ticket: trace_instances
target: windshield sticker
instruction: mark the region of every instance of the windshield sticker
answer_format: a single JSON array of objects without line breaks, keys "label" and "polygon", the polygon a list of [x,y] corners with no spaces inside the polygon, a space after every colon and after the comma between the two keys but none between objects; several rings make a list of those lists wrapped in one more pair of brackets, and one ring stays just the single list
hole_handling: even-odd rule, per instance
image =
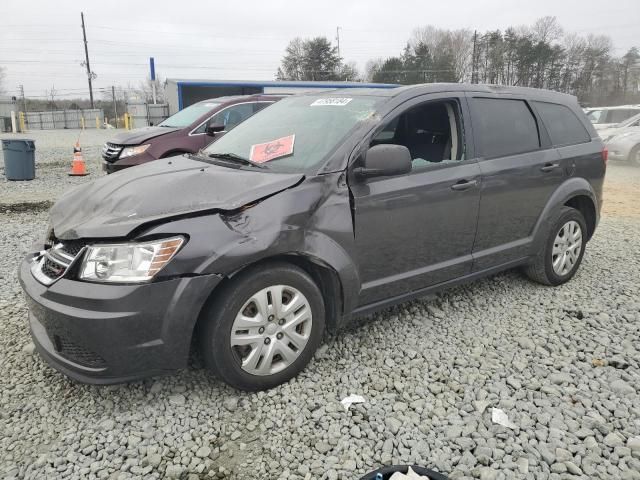
[{"label": "windshield sticker", "polygon": [[321,98],[314,101],[310,106],[344,106],[348,104],[353,98],[342,98],[330,97],[328,98]]},{"label": "windshield sticker", "polygon": [[293,153],[295,138],[295,134],[289,136],[283,137],[269,142],[251,145],[250,160],[251,160],[257,163],[263,163],[278,158],[290,155]]}]

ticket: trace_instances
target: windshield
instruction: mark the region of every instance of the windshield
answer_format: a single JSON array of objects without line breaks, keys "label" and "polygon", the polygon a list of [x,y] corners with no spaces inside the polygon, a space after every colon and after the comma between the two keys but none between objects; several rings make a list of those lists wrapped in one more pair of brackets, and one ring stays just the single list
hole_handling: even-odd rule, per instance
[{"label": "windshield", "polygon": [[587,113],[587,115],[588,119],[594,124],[605,123],[606,111],[604,110],[592,110]]},{"label": "windshield", "polygon": [[302,96],[286,98],[254,115],[208,147],[204,152],[209,155],[231,154],[245,158],[257,163],[265,163],[270,170],[293,172],[305,172],[319,167],[328,154],[333,151],[354,127],[374,114],[376,104],[382,100],[378,97],[368,96],[359,96],[349,97],[348,93],[341,92],[331,96]]},{"label": "windshield", "polygon": [[220,103],[214,102],[202,102],[190,106],[169,117],[162,122],[158,124],[158,126],[165,127],[175,127],[182,128],[190,125],[203,115],[220,105]]},{"label": "windshield", "polygon": [[626,120],[616,125],[616,127],[620,128],[634,126],[632,127],[639,126],[640,124],[640,114],[637,114]]}]

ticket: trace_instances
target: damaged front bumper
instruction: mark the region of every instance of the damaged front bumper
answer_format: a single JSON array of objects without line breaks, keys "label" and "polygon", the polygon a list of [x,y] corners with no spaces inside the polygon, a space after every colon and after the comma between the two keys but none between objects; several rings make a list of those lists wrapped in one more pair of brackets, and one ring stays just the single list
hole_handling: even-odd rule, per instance
[{"label": "damaged front bumper", "polygon": [[34,278],[30,269],[33,256],[23,259],[19,272],[19,279],[27,299],[31,335],[39,353],[47,363],[76,381],[95,384],[119,383],[183,368],[187,365],[192,332],[203,305],[222,277],[213,274],[171,279],[142,284],[104,284],[85,282],[62,278],[47,287]]}]

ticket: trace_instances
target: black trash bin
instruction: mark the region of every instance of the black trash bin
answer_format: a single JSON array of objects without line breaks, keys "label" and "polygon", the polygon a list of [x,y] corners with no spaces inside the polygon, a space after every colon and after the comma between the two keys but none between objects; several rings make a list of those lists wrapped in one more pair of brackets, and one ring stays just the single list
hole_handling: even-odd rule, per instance
[{"label": "black trash bin", "polygon": [[2,147],[4,162],[5,175],[8,180],[31,180],[35,178],[35,142],[30,139],[2,139]]}]

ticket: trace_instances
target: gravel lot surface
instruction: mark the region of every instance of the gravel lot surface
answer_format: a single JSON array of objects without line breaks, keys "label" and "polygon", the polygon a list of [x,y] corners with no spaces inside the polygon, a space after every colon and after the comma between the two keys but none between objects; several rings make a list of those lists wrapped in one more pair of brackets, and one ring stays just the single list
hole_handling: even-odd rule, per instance
[{"label": "gravel lot surface", "polygon": [[[25,206],[8,209],[7,203],[25,201],[24,191],[45,190],[52,198],[77,180],[66,177],[67,164],[47,170],[47,163],[70,162],[69,132],[44,132],[53,139],[49,152],[37,138],[43,165],[38,182],[26,182],[23,190],[2,183],[0,254],[0,478],[115,478],[354,479],[382,464],[415,462],[449,474],[452,479],[640,479],[640,212],[637,205],[640,169],[612,165],[608,171],[605,217],[587,251],[581,268],[572,282],[555,289],[533,284],[516,272],[509,272],[448,291],[434,299],[411,302],[366,318],[327,340],[312,363],[297,379],[265,393],[238,393],[209,377],[195,359],[191,367],[172,376],[112,387],[76,385],[47,366],[33,351],[28,332],[25,306],[15,274],[20,255],[44,230],[47,212]],[[509,429],[491,422],[492,407],[502,409],[516,426]],[[350,394],[362,394],[366,401],[345,411],[339,400]],[[106,138],[95,138],[94,153]]]}]

